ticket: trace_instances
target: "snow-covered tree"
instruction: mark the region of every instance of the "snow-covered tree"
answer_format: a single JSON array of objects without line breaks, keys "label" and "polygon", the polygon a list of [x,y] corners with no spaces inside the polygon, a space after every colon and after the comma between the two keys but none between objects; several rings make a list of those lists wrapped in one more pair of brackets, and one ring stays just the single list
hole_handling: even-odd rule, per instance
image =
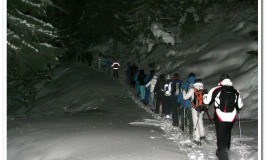
[{"label": "snow-covered tree", "polygon": [[13,96],[8,96],[8,102],[12,103],[16,100],[22,102],[27,106],[31,104],[34,100],[36,93],[35,85],[42,80],[48,78],[50,73],[51,65],[54,65],[58,63],[58,56],[64,53],[64,49],[55,47],[55,40],[58,38],[57,33],[57,29],[53,27],[53,25],[44,21],[47,11],[47,7],[53,5],[50,0],[8,0],[7,3],[7,72],[8,90],[8,94]]}]

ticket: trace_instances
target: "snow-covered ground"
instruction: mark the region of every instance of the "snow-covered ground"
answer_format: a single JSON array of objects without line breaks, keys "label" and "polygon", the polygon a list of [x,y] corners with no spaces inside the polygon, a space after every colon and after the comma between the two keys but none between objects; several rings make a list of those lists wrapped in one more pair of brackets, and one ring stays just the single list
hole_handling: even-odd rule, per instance
[{"label": "snow-covered ground", "polygon": [[[38,99],[33,109],[28,111],[27,115],[12,116],[8,117],[7,140],[7,159],[10,160],[116,160],[140,160],[144,159],[153,160],[215,160],[216,140],[214,126],[205,119],[206,137],[207,141],[203,142],[201,146],[197,146],[189,147],[190,142],[190,138],[186,132],[182,132],[179,128],[173,127],[170,120],[162,118],[153,113],[136,98],[133,95],[131,89],[124,85],[122,75],[119,80],[104,72],[91,68],[75,65],[77,66],[62,66],[56,69],[57,75],[61,72],[61,76],[56,78],[39,92]],[[237,122],[233,129],[232,138],[231,159],[240,160],[254,160],[258,159],[258,127],[257,120],[249,120],[245,119],[241,121],[242,133],[242,137],[240,138]]]}]

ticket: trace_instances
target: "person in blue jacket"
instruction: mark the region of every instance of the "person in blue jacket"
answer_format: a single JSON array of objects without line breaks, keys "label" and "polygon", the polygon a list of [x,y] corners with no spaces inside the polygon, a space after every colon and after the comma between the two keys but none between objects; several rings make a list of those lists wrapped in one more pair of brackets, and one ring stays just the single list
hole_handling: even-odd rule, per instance
[{"label": "person in blue jacket", "polygon": [[181,86],[181,93],[179,94],[178,101],[181,105],[180,113],[181,115],[181,124],[180,129],[184,131],[185,129],[186,123],[187,125],[187,119],[189,122],[189,133],[192,137],[193,131],[193,123],[191,111],[191,101],[190,99],[186,100],[183,99],[183,90],[188,91],[191,86],[192,88],[192,84],[193,85],[196,78],[194,73],[191,72],[188,77],[187,81],[183,82]]}]

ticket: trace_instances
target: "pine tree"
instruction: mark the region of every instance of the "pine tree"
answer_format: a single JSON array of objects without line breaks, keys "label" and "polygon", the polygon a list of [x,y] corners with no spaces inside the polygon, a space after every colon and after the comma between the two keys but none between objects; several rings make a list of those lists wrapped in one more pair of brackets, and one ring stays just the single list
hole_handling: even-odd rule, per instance
[{"label": "pine tree", "polygon": [[55,47],[54,43],[57,38],[57,29],[55,28],[49,23],[43,21],[46,15],[46,9],[53,3],[49,0],[8,0],[7,3],[7,65],[8,99],[8,105],[14,103],[14,101],[23,102],[24,105],[29,106],[34,102],[36,92],[35,85],[42,80],[50,77],[50,66],[58,64],[57,57],[64,53],[64,49]]}]

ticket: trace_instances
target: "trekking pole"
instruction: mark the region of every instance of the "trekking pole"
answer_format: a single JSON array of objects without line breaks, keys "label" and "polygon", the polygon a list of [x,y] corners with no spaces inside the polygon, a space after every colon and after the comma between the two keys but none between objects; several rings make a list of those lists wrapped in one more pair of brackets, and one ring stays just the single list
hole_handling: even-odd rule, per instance
[{"label": "trekking pole", "polygon": [[207,115],[210,122],[212,123],[213,121],[210,116],[208,112],[208,109],[205,111]]},{"label": "trekking pole", "polygon": [[240,134],[240,144],[242,144],[241,141],[242,143],[241,138],[241,128],[240,119],[240,115],[238,111],[238,121]]},{"label": "trekking pole", "polygon": [[208,107],[205,111],[205,112],[207,115],[210,122],[213,123],[213,121],[210,115],[209,116]]},{"label": "trekking pole", "polygon": [[183,131],[185,131],[186,119],[185,108],[183,106],[184,112],[184,120],[183,124],[184,122],[183,127]]}]

